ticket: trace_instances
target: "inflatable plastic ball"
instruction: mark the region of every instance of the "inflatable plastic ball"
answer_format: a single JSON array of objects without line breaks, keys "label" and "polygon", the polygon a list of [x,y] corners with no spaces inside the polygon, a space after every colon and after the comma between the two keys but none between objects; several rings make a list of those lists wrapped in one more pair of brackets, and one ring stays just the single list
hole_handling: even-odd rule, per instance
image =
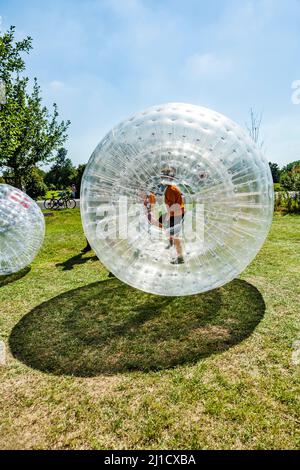
[{"label": "inflatable plastic ball", "polygon": [[16,272],[29,265],[37,254],[44,240],[45,226],[44,217],[39,207],[31,198],[21,191],[9,185],[4,184],[0,184],[0,275],[8,275]]},{"label": "inflatable plastic ball", "polygon": [[81,211],[84,231],[92,247],[103,264],[123,282],[147,292],[169,296],[191,295],[213,289],[228,283],[242,272],[257,254],[265,240],[271,224],[274,204],[273,183],[268,163],[253,141],[243,129],[226,117],[212,110],[188,104],[169,103],[147,109],[122,122],[110,131],[99,144],[91,156],[83,176],[81,194]]}]

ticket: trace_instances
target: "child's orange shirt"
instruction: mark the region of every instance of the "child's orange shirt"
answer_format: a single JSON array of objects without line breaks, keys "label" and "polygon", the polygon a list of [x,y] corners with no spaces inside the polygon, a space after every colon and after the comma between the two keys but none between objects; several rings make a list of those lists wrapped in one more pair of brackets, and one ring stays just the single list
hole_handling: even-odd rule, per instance
[{"label": "child's orange shirt", "polygon": [[[168,185],[168,186],[165,192],[165,202],[166,206],[170,209],[173,208],[172,209],[172,215],[176,216],[181,215],[184,213],[184,203],[181,191],[175,186],[173,185]],[[172,208],[173,205],[175,207]]]}]

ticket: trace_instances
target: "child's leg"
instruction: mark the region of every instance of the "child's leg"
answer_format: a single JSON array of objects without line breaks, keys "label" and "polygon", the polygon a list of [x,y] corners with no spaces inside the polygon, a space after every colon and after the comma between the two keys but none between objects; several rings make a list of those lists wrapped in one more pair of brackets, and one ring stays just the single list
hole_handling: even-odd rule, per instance
[{"label": "child's leg", "polygon": [[174,241],[175,248],[178,256],[179,258],[183,258],[183,252],[181,240],[177,238],[173,239]]}]

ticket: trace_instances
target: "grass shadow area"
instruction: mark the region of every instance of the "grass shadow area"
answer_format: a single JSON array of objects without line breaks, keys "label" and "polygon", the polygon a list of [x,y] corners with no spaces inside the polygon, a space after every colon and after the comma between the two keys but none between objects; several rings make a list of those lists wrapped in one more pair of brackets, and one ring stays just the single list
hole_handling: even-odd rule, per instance
[{"label": "grass shadow area", "polygon": [[15,273],[8,275],[1,275],[0,278],[0,287],[2,287],[10,283],[15,282],[20,279],[27,275],[31,270],[31,267],[26,267],[21,270]]},{"label": "grass shadow area", "polygon": [[95,283],[62,294],[40,305],[24,316],[14,328],[9,339],[10,348],[14,357],[33,368],[57,375],[70,375],[86,377],[136,370],[145,371],[164,369],[191,362],[195,362],[201,358],[226,350],[249,336],[263,317],[265,310],[264,299],[255,287],[243,280],[235,280],[223,287],[204,294],[180,298],[155,296],[138,291],[122,283],[117,278],[104,281]]},{"label": "grass shadow area", "polygon": [[73,269],[75,265],[79,265],[84,264],[89,261],[98,261],[98,260],[97,256],[84,257],[84,253],[80,253],[68,259],[61,263],[57,263],[55,267],[62,267],[62,271],[66,271],[71,270]]}]

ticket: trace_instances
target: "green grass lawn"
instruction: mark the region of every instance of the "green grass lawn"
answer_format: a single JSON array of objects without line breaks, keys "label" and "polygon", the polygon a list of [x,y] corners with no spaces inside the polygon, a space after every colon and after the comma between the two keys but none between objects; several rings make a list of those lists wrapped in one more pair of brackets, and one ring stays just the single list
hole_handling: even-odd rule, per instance
[{"label": "green grass lawn", "polygon": [[54,212],[54,217],[46,217],[47,237],[42,250],[30,268],[8,278],[0,278],[0,338],[6,345],[7,361],[5,366],[0,366],[0,449],[55,449],[144,449],[300,449],[300,367],[292,359],[296,341],[300,341],[300,216],[275,217],[270,236],[259,255],[239,279],[217,290],[192,297],[178,298],[157,297],[134,290],[115,279],[109,279],[107,271],[92,253],[81,256],[79,252],[85,242],[81,227],[79,209]]}]

